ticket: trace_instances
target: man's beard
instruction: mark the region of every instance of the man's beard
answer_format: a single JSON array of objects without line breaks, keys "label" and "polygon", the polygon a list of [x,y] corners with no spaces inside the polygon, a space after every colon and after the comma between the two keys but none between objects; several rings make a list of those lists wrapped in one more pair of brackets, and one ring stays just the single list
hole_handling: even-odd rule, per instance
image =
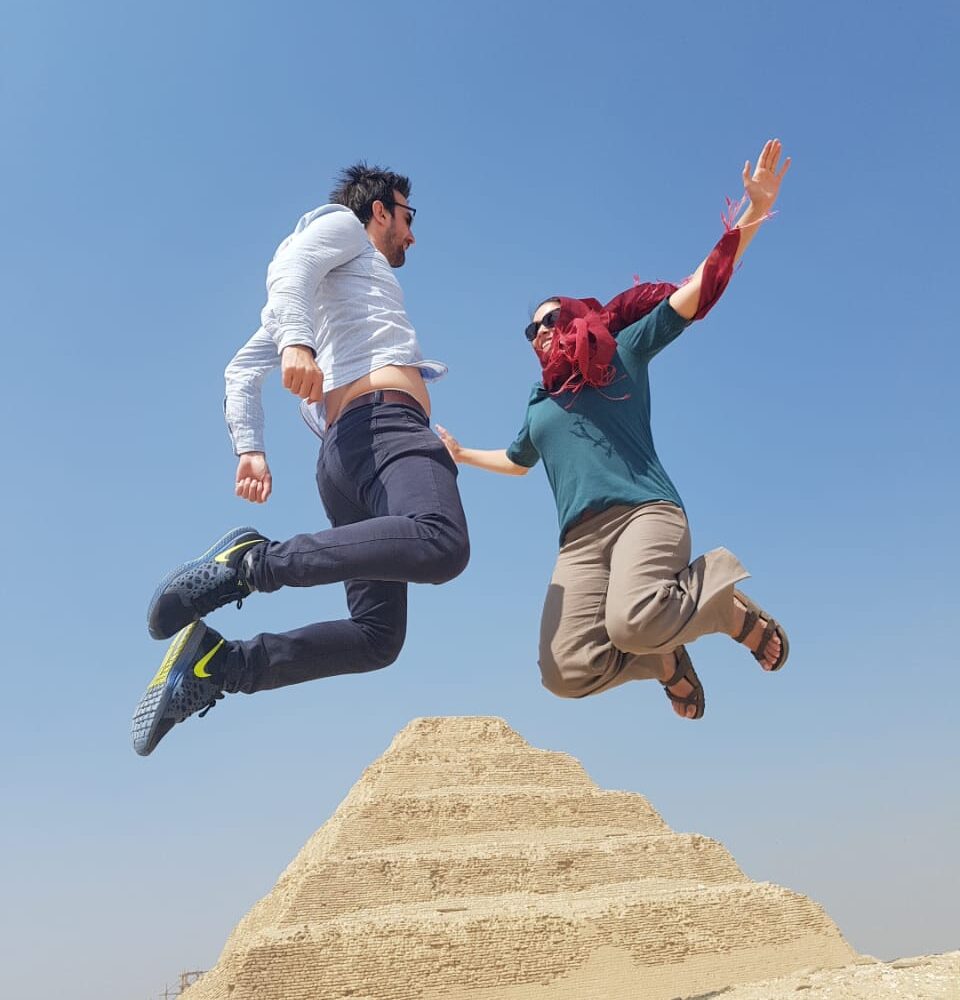
[{"label": "man's beard", "polygon": [[405,250],[401,241],[394,245],[392,242],[387,245],[387,252],[385,255],[389,263],[392,268],[398,268],[403,266],[405,262]]}]

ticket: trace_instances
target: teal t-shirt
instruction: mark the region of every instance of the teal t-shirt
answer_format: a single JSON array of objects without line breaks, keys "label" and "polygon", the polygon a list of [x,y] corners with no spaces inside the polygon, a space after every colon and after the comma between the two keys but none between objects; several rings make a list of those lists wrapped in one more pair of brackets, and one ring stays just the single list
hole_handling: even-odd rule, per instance
[{"label": "teal t-shirt", "polygon": [[530,468],[542,458],[557,505],[561,544],[568,526],[586,510],[601,511],[617,504],[638,505],[655,501],[668,501],[682,508],[682,501],[657,456],[651,433],[648,367],[650,360],[683,331],[690,321],[683,318],[664,300],[642,319],[616,333],[617,349],[612,362],[617,374],[611,384],[600,390],[586,385],[577,393],[566,392],[552,397],[540,382],[534,386],[520,433],[506,451],[511,462]]}]

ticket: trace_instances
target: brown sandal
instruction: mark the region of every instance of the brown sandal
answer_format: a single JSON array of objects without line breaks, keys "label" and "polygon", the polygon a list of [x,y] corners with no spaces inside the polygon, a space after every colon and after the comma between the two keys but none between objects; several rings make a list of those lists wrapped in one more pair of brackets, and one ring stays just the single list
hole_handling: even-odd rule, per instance
[{"label": "brown sandal", "polygon": [[[671,702],[681,706],[693,705],[696,710],[693,717],[682,716],[692,720],[699,719],[704,715],[705,707],[705,697],[704,690],[684,646],[680,646],[674,651],[677,659],[677,667],[671,678],[661,683],[667,696]],[[674,694],[669,690],[670,686],[677,684],[681,680],[685,680],[693,687],[693,691],[688,695],[682,697]]]},{"label": "brown sandal", "polygon": [[781,645],[780,656],[773,666],[768,668],[764,667],[765,672],[774,672],[780,670],[786,663],[789,653],[789,643],[785,631],[777,621],[742,592],[735,589],[734,596],[746,609],[743,630],[733,639],[737,642],[743,643],[761,618],[767,622],[756,651],[749,650],[759,663],[763,664],[763,651],[771,638],[775,634],[779,637]]}]

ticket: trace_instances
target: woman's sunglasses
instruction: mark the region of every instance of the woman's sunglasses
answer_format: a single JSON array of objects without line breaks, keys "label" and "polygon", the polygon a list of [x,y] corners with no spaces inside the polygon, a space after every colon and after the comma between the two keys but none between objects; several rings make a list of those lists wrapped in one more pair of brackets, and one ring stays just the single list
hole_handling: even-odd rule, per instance
[{"label": "woman's sunglasses", "polygon": [[532,322],[527,325],[524,332],[526,339],[531,343],[536,339],[540,326],[549,330],[555,328],[559,315],[560,309],[558,308],[547,313],[539,322]]}]

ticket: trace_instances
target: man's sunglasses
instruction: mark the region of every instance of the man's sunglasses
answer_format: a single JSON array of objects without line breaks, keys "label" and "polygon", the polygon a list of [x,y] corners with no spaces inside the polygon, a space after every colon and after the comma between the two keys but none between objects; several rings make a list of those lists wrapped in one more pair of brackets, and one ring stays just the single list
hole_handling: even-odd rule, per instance
[{"label": "man's sunglasses", "polygon": [[532,343],[536,338],[540,327],[550,330],[555,327],[560,313],[560,309],[556,308],[543,316],[539,323],[535,322],[529,323],[526,327],[524,333],[527,340]]},{"label": "man's sunglasses", "polygon": [[417,209],[407,204],[401,204],[394,201],[386,201],[382,203],[389,208],[400,208],[406,210],[409,214],[406,221],[408,226],[411,228],[416,215]]}]

